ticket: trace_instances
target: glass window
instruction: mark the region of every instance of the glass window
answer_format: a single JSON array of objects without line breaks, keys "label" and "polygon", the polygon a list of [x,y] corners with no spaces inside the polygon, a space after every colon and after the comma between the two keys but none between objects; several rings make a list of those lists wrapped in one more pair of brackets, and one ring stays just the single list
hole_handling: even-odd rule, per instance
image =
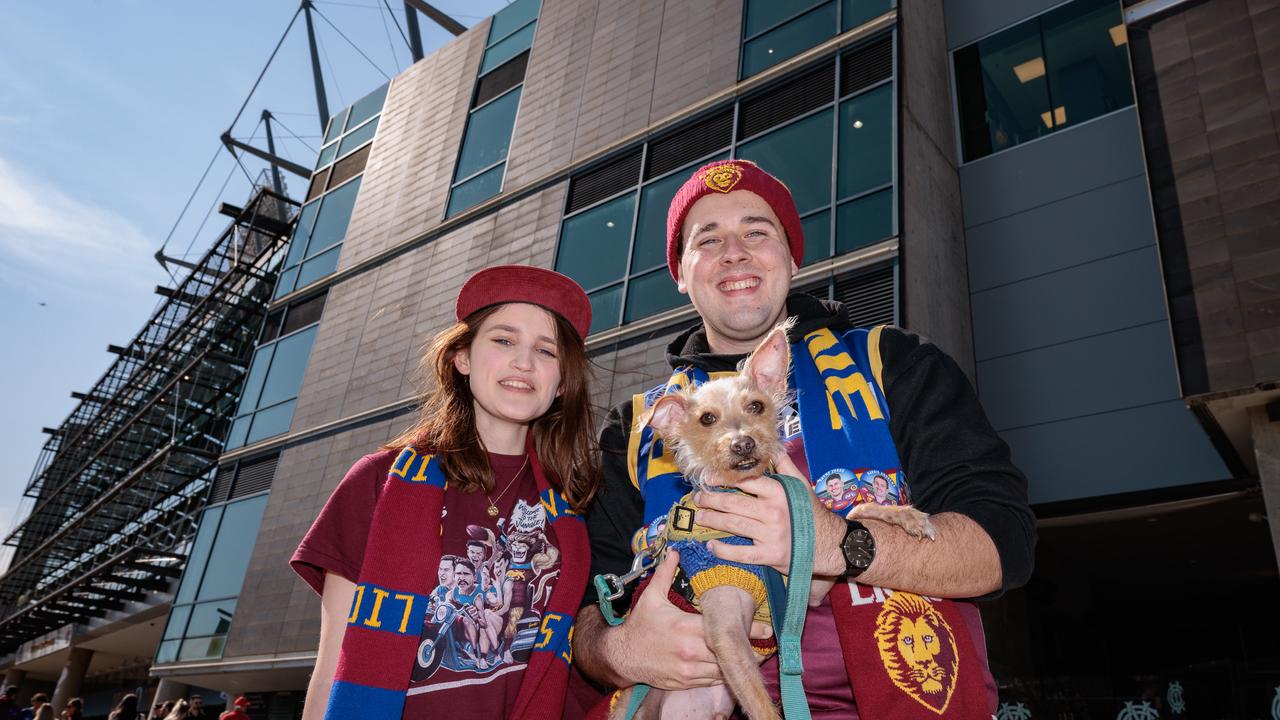
[{"label": "glass window", "polygon": [[338,138],[341,134],[345,125],[347,116],[351,108],[345,108],[336,115],[332,117],[322,142],[327,143]]},{"label": "glass window", "polygon": [[297,275],[297,287],[302,288],[332,273],[336,270],[341,248],[333,247],[302,264]]},{"label": "glass window", "polygon": [[505,39],[488,48],[485,53],[480,69],[480,74],[485,74],[525,51],[530,49],[536,28],[536,23],[530,23]]},{"label": "glass window", "polygon": [[487,44],[492,45],[506,37],[516,30],[537,19],[540,8],[540,0],[515,0],[494,15],[492,19]]},{"label": "glass window", "polygon": [[598,331],[614,327],[618,324],[622,303],[622,284],[620,283],[611,287],[589,294],[589,298],[592,308],[592,324],[588,333],[594,333]]},{"label": "glass window", "polygon": [[324,195],[321,208],[318,213],[306,254],[311,257],[340,242],[344,239],[362,178],[358,178]]},{"label": "glass window", "polygon": [[339,145],[336,141],[328,145],[324,146],[318,156],[316,168],[320,168],[326,165],[334,159]]},{"label": "glass window", "polygon": [[472,112],[469,118],[455,176],[460,181],[506,158],[521,92],[519,87]]},{"label": "glass window", "polygon": [[259,348],[255,353],[244,383],[244,389],[241,394],[239,414],[257,407],[263,384],[275,350],[275,345],[271,344]]},{"label": "glass window", "polygon": [[178,650],[180,644],[180,640],[167,640],[160,643],[156,653],[155,660],[155,664],[164,664],[176,661]]},{"label": "glass window", "polygon": [[356,127],[380,112],[384,104],[389,84],[385,84],[352,105],[346,124],[347,131]]},{"label": "glass window", "polygon": [[246,442],[249,428],[252,422],[252,416],[248,415],[236,419],[233,423],[228,435],[225,445],[228,450],[242,446]]},{"label": "glass window", "polygon": [[[871,70],[859,93],[837,100],[835,64],[844,58],[835,58],[825,75],[810,67],[786,81],[749,95],[739,102],[761,104],[804,96],[812,101],[794,112],[762,117],[730,153],[717,154],[713,159],[733,157],[754,161],[786,183],[794,196],[806,236],[803,264],[809,264],[892,237],[896,233],[895,146],[895,94],[889,66],[880,65],[881,82]],[[683,146],[703,148],[697,152],[714,151],[714,143],[700,143],[704,126],[695,123],[655,139],[645,153],[636,147],[570,181],[585,183],[570,188],[568,203],[575,211],[563,220],[555,268],[586,286],[593,305],[593,333],[686,304],[688,298],[679,293],[666,268],[666,218],[670,200],[695,168],[713,160],[702,159],[645,182],[657,157],[661,169],[687,160],[688,154],[671,161],[671,148]],[[590,199],[610,194],[614,197],[589,206]],[[623,163],[631,157],[646,157],[645,162]],[[633,173],[632,190],[627,191],[627,176]],[[800,79],[806,81],[802,93],[795,90]],[[718,111],[732,117],[734,107]],[[811,100],[817,92],[827,99]],[[886,37],[877,46],[890,44]]]},{"label": "glass window", "polygon": [[163,637],[166,640],[170,639],[181,638],[185,632],[186,625],[191,612],[191,605],[181,605],[173,608],[170,614]]},{"label": "glass window", "polygon": [[221,657],[225,641],[225,636],[216,636],[218,637],[188,639],[183,641],[176,660],[182,662],[215,658]]},{"label": "glass window", "polygon": [[841,25],[842,31],[847,31],[857,27],[885,13],[894,6],[893,0],[841,0],[842,4],[841,13]]},{"label": "glass window", "polygon": [[196,593],[204,572],[223,511],[223,507],[215,507],[207,510],[202,516],[199,529],[189,554],[178,592],[175,597],[174,603],[190,602],[195,599]]},{"label": "glass window", "polygon": [[1127,49],[1127,36],[1120,11],[1114,0],[1081,0],[1045,14],[1041,19],[1049,91],[1054,110],[1053,129],[1059,129],[1133,104]]},{"label": "glass window", "polygon": [[837,197],[844,198],[890,183],[893,172],[893,143],[892,84],[886,84],[841,103]]},{"label": "glass window", "polygon": [[954,62],[964,160],[973,160],[1132,104],[1132,93],[1123,20],[1119,4],[1108,0],[1080,0],[955,51]]},{"label": "glass window", "polygon": [[666,265],[666,225],[669,206],[676,192],[696,167],[708,162],[727,159],[729,154],[724,153],[715,157],[683,168],[647,185],[641,190],[639,214],[635,236],[635,244],[630,269],[633,274],[651,268]]},{"label": "glass window", "polygon": [[558,271],[571,277],[585,288],[591,289],[618,279],[625,273],[635,207],[635,193],[630,193],[565,220],[562,227],[560,248],[556,264]]},{"label": "glass window", "polygon": [[805,250],[802,264],[807,265],[813,262],[827,258],[832,255],[830,232],[830,210],[823,211],[801,219],[805,240]]},{"label": "glass window", "polygon": [[252,443],[287,432],[289,429],[296,401],[290,401],[261,410],[255,414],[246,439],[246,443]]},{"label": "glass window", "polygon": [[831,142],[833,132],[831,111],[822,111],[740,146],[736,156],[755,162],[783,181],[790,189],[800,214],[831,204]]},{"label": "glass window", "polygon": [[888,189],[840,205],[837,215],[837,235],[836,250],[838,254],[869,245],[894,235],[894,194],[892,189]]},{"label": "glass window", "polygon": [[496,195],[500,192],[506,163],[502,163],[454,187],[451,192],[447,209],[447,216],[452,216],[481,202]]},{"label": "glass window", "polygon": [[190,616],[190,622],[185,633],[186,637],[193,637],[213,635],[225,635],[229,629],[236,604],[235,599],[201,603],[181,608],[187,610]]},{"label": "glass window", "polygon": [[688,303],[688,297],[680,293],[665,264],[661,268],[631,279],[627,287],[626,309],[623,322],[629,322]]},{"label": "glass window", "polygon": [[754,39],[744,43],[742,51],[742,77],[749,77],[792,57],[834,36],[837,28],[837,4],[833,0]]},{"label": "glass window", "polygon": [[311,235],[320,203],[319,201],[313,201],[305,206],[300,214],[285,263],[285,267],[291,267],[297,265],[304,257]]},{"label": "glass window", "polygon": [[338,152],[338,156],[343,156],[372,139],[376,132],[380,118],[374,118],[345,136],[340,145]]},{"label": "glass window", "polygon": [[273,358],[257,407],[263,407],[272,405],[297,395],[318,326],[313,326],[275,342]]},{"label": "glass window", "polygon": [[744,38],[750,38],[785,21],[802,13],[828,0],[747,0],[744,12]]},{"label": "glass window", "polygon": [[[262,515],[268,496],[264,494],[227,505],[197,598],[199,600],[224,598],[238,596],[256,539]],[[201,614],[194,611],[188,635],[194,635],[199,618],[209,616],[208,612]]]}]

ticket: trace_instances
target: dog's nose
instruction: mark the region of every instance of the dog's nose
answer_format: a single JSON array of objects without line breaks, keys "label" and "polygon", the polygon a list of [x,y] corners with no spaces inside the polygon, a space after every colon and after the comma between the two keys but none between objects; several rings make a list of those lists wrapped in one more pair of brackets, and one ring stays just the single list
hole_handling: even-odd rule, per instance
[{"label": "dog's nose", "polygon": [[756,446],[754,439],[749,436],[744,436],[734,440],[731,445],[732,452],[739,456],[746,457],[752,454]]}]

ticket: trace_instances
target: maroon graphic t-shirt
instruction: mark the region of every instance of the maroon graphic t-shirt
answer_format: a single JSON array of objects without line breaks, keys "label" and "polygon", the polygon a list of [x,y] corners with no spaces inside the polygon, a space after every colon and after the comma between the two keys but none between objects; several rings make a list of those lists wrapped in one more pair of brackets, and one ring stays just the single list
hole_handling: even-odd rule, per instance
[{"label": "maroon graphic t-shirt", "polygon": [[[437,716],[445,708],[454,720],[506,717],[514,705],[533,644],[560,567],[560,553],[538,497],[536,482],[524,456],[489,454],[496,478],[493,492],[462,493],[451,485],[446,488],[441,526],[442,556],[435,570],[438,585],[433,589],[413,668],[403,718],[414,720]],[[378,493],[397,452],[389,451],[364,457],[354,466],[334,492],[293,557],[310,585],[321,589],[325,570],[356,582]],[[490,497],[497,513],[489,513]]]}]

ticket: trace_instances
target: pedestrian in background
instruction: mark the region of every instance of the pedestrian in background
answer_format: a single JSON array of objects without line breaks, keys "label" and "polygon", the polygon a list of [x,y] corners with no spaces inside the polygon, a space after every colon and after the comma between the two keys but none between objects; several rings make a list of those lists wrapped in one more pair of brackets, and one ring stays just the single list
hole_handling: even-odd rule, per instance
[{"label": "pedestrian in background", "polygon": [[111,712],[108,717],[108,720],[137,720],[139,715],[138,706],[138,697],[134,694],[130,693],[125,695]]},{"label": "pedestrian in background", "polygon": [[73,698],[63,710],[59,717],[62,720],[83,720],[83,698]]},{"label": "pedestrian in background", "polygon": [[246,696],[241,695],[235,698],[232,709],[227,710],[219,716],[219,720],[251,720],[247,712],[250,702]]}]

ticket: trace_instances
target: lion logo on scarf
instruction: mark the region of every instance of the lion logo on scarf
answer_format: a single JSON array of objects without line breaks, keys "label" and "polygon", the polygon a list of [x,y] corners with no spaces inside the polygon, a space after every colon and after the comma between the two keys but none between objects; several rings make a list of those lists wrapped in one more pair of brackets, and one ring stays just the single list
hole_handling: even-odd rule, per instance
[{"label": "lion logo on scarf", "polygon": [[940,715],[946,711],[956,686],[959,660],[953,631],[941,614],[924,598],[910,593],[896,592],[885,601],[877,619],[876,640],[881,659],[892,682],[901,690],[932,711]]}]

